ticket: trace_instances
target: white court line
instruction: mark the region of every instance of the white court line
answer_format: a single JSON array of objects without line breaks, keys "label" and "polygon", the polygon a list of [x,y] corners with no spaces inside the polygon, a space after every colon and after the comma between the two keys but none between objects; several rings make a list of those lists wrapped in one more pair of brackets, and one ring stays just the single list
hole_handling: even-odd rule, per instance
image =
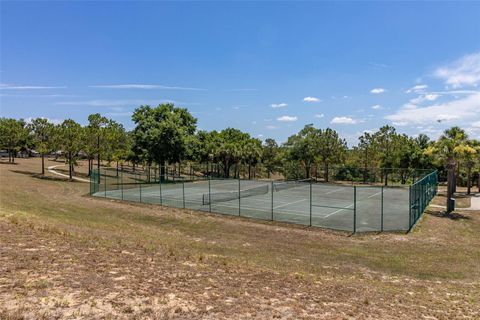
[{"label": "white court line", "polygon": [[368,197],[367,196],[367,200],[369,198],[371,198],[377,195],[382,193],[382,191],[378,192]]},{"label": "white court line", "polygon": [[342,188],[338,188],[334,189],[328,192],[324,193],[325,194],[329,194],[343,190]]},{"label": "white court line", "polygon": [[355,205],[353,204],[350,205],[341,209],[339,209],[331,213],[324,216],[322,217],[325,218],[326,218],[339,212],[349,208]]},{"label": "white court line", "polygon": [[[355,205],[353,204],[350,205],[341,209],[339,209],[323,217],[324,218],[326,218],[330,216],[346,209],[350,208]],[[381,194],[381,192],[381,191],[374,194],[367,197],[368,198],[366,199],[371,198],[379,194]]]},{"label": "white court line", "polygon": [[276,209],[290,205],[301,202],[308,200],[306,199],[302,199],[297,201],[291,202],[287,202],[289,203],[283,204],[272,208],[275,209]]}]

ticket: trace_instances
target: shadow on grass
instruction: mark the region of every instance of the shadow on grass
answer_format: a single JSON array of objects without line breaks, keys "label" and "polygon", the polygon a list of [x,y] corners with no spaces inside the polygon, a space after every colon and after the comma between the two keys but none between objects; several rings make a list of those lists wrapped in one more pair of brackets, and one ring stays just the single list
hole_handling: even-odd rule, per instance
[{"label": "shadow on grass", "polygon": [[12,172],[22,174],[27,175],[33,178],[50,181],[72,182],[80,182],[76,180],[71,180],[67,178],[58,177],[48,176],[43,175],[40,173],[33,172],[29,171],[16,170],[12,170]]},{"label": "shadow on grass", "polygon": [[17,162],[13,163],[12,162],[4,161],[0,160],[0,164],[3,165],[15,165],[19,164]]},{"label": "shadow on grass", "polygon": [[433,210],[429,209],[431,210],[426,210],[426,213],[433,216],[441,218],[446,218],[452,220],[467,220],[472,219],[469,217],[456,212],[446,213],[445,211]]},{"label": "shadow on grass", "polygon": [[[75,177],[88,179],[90,178],[87,173],[77,172],[76,171]],[[54,170],[60,173],[68,175],[69,173],[69,171],[65,169],[61,168],[54,168]]]}]

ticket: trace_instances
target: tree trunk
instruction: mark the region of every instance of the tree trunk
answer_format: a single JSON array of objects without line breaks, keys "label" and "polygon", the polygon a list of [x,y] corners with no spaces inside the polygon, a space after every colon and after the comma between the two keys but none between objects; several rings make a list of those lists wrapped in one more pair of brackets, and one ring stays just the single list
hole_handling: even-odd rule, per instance
[{"label": "tree trunk", "polygon": [[479,171],[477,184],[478,190],[479,193],[480,191],[480,171]]},{"label": "tree trunk", "polygon": [[162,183],[165,179],[165,161],[163,160],[161,160],[159,164],[160,168],[160,180]]},{"label": "tree trunk", "polygon": [[363,179],[363,183],[366,184],[367,180],[367,176],[368,160],[368,149],[366,149],[365,152],[365,157],[364,168]]},{"label": "tree trunk", "polygon": [[480,171],[479,171],[477,184],[478,190],[479,193],[480,191]]},{"label": "tree trunk", "polygon": [[42,168],[41,172],[42,170],[42,175],[46,174],[45,173],[44,164],[44,154],[41,154],[42,164]]},{"label": "tree trunk", "polygon": [[448,173],[447,174],[447,205],[446,203],[447,213],[448,213],[452,212],[455,208],[454,207],[454,202],[450,200],[453,198],[455,188],[455,167],[456,165],[453,159],[449,159],[449,162],[447,166]]},{"label": "tree trunk", "polygon": [[229,165],[228,161],[224,161],[224,176],[225,178],[229,178],[230,165]]},{"label": "tree trunk", "polygon": [[250,181],[251,177],[251,165],[249,162],[248,167],[248,178]]},{"label": "tree trunk", "polygon": [[72,157],[71,152],[68,153],[69,163],[69,177],[71,181],[72,179]]},{"label": "tree trunk", "polygon": [[324,162],[324,178],[325,182],[329,182],[329,170],[328,163],[326,162]]},{"label": "tree trunk", "polygon": [[467,170],[467,195],[470,195],[471,193],[471,167],[472,166],[468,165]]}]

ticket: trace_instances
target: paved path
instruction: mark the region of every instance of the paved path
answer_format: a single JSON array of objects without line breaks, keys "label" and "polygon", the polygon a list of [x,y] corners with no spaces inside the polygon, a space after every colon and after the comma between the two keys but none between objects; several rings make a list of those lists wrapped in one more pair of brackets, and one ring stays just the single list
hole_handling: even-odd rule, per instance
[{"label": "paved path", "polygon": [[[456,210],[471,210],[480,211],[480,194],[476,194],[471,197],[471,206],[468,208],[456,208]],[[430,204],[429,206],[437,208],[441,208],[445,209],[445,206],[440,205]]]},{"label": "paved path", "polygon": [[471,198],[471,204],[470,208],[467,208],[467,210],[479,210],[480,212],[480,195],[478,194]]},{"label": "paved path", "polygon": [[[65,174],[63,174],[54,170],[54,168],[61,166],[66,166],[62,164],[63,165],[58,165],[50,166],[48,167],[48,171],[54,174],[68,178],[69,178],[69,176]],[[71,177],[75,180],[77,180],[83,182],[91,182],[88,180],[76,177]]]}]

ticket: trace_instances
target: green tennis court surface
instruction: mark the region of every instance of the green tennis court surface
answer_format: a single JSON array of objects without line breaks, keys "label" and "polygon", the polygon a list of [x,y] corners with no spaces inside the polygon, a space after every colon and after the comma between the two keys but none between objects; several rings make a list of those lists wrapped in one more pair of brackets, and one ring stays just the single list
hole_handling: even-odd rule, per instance
[{"label": "green tennis court surface", "polygon": [[249,180],[212,180],[187,182],[144,184],[112,184],[107,187],[99,184],[93,195],[95,196],[198,210],[268,220],[272,220],[356,232],[398,230],[409,230],[411,225],[410,192],[409,187],[346,186],[330,184],[303,182],[276,182]]}]

